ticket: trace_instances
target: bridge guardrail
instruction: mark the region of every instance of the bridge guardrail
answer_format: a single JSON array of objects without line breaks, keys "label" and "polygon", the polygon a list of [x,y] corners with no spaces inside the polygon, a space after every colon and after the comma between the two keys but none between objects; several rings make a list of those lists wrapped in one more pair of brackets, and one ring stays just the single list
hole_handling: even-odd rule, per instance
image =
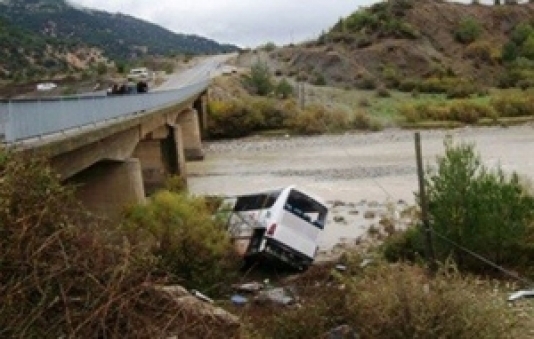
[{"label": "bridge guardrail", "polygon": [[133,115],[140,112],[163,108],[183,101],[204,91],[208,86],[210,80],[207,80],[173,90],[163,91],[157,91],[140,94],[109,96],[74,96],[37,100],[16,100],[5,102],[0,102],[0,134],[4,134],[5,142],[11,143],[34,137],[39,137],[102,122],[112,119]]}]

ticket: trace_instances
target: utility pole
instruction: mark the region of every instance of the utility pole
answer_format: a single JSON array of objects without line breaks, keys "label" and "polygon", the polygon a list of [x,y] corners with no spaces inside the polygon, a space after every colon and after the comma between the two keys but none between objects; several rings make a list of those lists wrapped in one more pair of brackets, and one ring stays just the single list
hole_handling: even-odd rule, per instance
[{"label": "utility pole", "polygon": [[429,268],[431,273],[433,274],[437,271],[437,267],[433,245],[428,213],[428,204],[424,179],[424,175],[422,159],[422,151],[421,146],[420,133],[416,131],[415,136],[415,147],[417,163],[417,168],[419,183],[419,196],[421,208],[422,220],[424,234],[426,255],[429,262]]},{"label": "utility pole", "polygon": [[300,108],[303,109],[305,108],[306,102],[305,83],[303,82],[299,82],[298,85],[298,93]]}]

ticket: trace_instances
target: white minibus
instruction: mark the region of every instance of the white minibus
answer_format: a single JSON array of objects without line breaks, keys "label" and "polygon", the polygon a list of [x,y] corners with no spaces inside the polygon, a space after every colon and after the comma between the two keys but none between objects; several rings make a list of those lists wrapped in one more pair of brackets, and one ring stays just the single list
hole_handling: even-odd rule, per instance
[{"label": "white minibus", "polygon": [[249,264],[260,258],[267,258],[280,260],[298,269],[306,269],[314,260],[317,250],[317,240],[320,233],[324,231],[328,210],[325,204],[320,199],[293,186],[280,189],[236,197],[228,223],[228,229],[234,238],[248,237],[250,240],[244,254],[245,263]]}]

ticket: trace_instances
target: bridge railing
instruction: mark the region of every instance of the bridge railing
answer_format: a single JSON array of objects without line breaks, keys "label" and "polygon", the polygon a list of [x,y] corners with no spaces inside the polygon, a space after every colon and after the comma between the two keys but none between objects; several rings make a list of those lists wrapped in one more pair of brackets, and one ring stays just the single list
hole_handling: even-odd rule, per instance
[{"label": "bridge railing", "polygon": [[165,91],[157,91],[140,94],[105,96],[72,96],[35,100],[17,100],[0,102],[0,135],[3,131],[5,142],[11,143],[31,138],[40,137],[73,129],[106,122],[113,119],[131,116],[142,112],[156,110],[182,102],[204,91],[208,87],[209,81],[204,81],[176,89]]}]

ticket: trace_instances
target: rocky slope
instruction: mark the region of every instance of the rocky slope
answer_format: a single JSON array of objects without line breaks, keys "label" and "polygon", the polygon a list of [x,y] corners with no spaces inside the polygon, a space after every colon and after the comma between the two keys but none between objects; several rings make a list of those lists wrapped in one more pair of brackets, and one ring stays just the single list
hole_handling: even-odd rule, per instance
[{"label": "rocky slope", "polygon": [[[504,59],[505,47],[510,42],[515,29],[521,24],[533,23],[534,15],[534,4],[496,5],[461,4],[434,0],[389,0],[357,11],[340,21],[316,40],[299,45],[292,45],[269,51],[270,59],[274,60],[273,70],[279,75],[294,76],[304,81],[368,88],[373,88],[382,83],[394,87],[409,78],[420,79],[455,77],[486,85],[496,85],[509,68]],[[515,46],[525,53],[524,58],[531,64],[533,59],[528,46]]]}]

